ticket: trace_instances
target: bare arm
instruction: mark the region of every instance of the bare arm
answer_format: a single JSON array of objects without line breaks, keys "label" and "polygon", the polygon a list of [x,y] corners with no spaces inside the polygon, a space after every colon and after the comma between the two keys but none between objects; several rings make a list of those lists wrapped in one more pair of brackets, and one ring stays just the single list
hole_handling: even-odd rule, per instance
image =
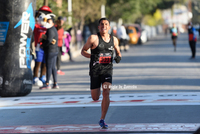
[{"label": "bare arm", "polygon": [[121,57],[121,54],[119,46],[119,42],[117,38],[115,36],[114,38],[114,47],[116,54],[116,55]]},{"label": "bare arm", "polygon": [[84,57],[89,58],[91,57],[91,54],[88,53],[87,50],[93,47],[93,44],[97,38],[97,36],[95,35],[91,35],[88,39],[86,43],[83,47],[81,51],[81,53]]}]

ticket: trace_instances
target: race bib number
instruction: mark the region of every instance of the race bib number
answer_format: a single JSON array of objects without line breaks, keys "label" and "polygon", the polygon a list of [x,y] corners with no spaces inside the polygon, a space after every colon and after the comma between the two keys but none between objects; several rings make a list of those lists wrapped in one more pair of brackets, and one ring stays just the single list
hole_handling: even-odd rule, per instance
[{"label": "race bib number", "polygon": [[111,62],[111,54],[109,53],[102,54],[104,53],[102,53],[98,56],[100,56],[99,59],[99,63],[102,64],[106,64],[107,62],[107,64]]}]

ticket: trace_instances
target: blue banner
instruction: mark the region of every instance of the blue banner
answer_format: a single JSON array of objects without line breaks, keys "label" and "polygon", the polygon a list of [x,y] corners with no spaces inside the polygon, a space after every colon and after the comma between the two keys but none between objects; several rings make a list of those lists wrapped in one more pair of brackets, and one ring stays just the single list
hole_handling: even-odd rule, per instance
[{"label": "blue banner", "polygon": [[9,25],[9,22],[0,22],[0,46],[3,46],[5,42],[6,38]]}]

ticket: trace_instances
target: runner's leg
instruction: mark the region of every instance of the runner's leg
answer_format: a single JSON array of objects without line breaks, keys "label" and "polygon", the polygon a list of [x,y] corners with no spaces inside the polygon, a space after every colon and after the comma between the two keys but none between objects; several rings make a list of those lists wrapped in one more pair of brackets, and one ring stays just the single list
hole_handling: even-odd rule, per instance
[{"label": "runner's leg", "polygon": [[91,95],[93,100],[95,101],[99,100],[99,98],[101,93],[100,88],[95,88],[97,89],[91,89]]},{"label": "runner's leg", "polygon": [[105,119],[106,114],[108,110],[110,102],[110,98],[109,97],[110,91],[111,83],[107,82],[105,82],[102,84],[103,90],[103,94],[102,92],[103,97],[101,106],[102,110],[101,115],[101,119]]}]

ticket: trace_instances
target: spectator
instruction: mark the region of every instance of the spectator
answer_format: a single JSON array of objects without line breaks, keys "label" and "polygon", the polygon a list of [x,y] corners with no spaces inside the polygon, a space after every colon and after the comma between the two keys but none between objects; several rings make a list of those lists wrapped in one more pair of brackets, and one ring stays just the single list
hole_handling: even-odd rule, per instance
[{"label": "spectator", "polygon": [[194,59],[196,54],[196,47],[197,35],[196,31],[197,32],[193,26],[191,21],[190,23],[189,21],[188,25],[188,29],[189,43],[191,50],[192,54],[191,59]]},{"label": "spectator", "polygon": [[[43,85],[46,81],[46,75],[45,77],[46,71],[45,59],[44,50],[40,47],[42,44],[42,42],[40,42],[40,38],[43,36],[41,35],[46,33],[46,28],[42,26],[41,25],[37,20],[38,20],[41,13],[45,14],[52,13],[52,10],[47,6],[42,6],[38,11],[37,13],[36,11],[35,19],[36,17],[36,22],[34,30],[34,34],[35,48],[36,57],[35,61],[35,65],[33,71],[33,84],[38,85],[42,85],[43,82]],[[38,74],[40,69],[41,70],[40,75],[39,79],[38,76]],[[41,82],[42,80],[42,84]]]},{"label": "spectator", "polygon": [[89,27],[90,26],[85,25],[87,26],[84,26],[83,33],[82,34],[84,41],[85,44],[87,42],[87,40],[91,34]]},{"label": "spectator", "polygon": [[128,36],[126,32],[125,26],[122,24],[117,30],[117,35],[120,40],[119,44],[120,50],[120,51],[125,50],[123,51],[127,51],[126,46],[127,42],[128,42],[127,38]]},{"label": "spectator", "polygon": [[42,46],[44,50],[45,54],[45,59],[47,71],[46,72],[46,84],[45,82],[44,86],[40,87],[40,89],[51,89],[49,82],[50,81],[51,73],[53,76],[53,87],[51,88],[58,89],[59,87],[57,83],[57,78],[56,61],[58,53],[58,34],[56,28],[54,26],[54,16],[56,15],[50,14],[43,19],[48,21],[46,23],[44,26],[48,29],[47,30],[46,34],[42,37]]},{"label": "spectator", "polygon": [[77,45],[78,49],[82,48],[82,33],[80,29],[78,29],[77,32],[76,37],[77,41]]},{"label": "spectator", "polygon": [[61,62],[62,49],[63,43],[63,39],[65,38],[64,31],[63,27],[62,27],[64,23],[63,17],[60,16],[56,22],[56,26],[55,26],[57,30],[58,34],[58,50],[59,50],[57,58],[57,74],[62,75],[66,74],[60,70]]},{"label": "spectator", "polygon": [[117,27],[115,26],[113,26],[112,31],[112,35],[116,37],[117,37]]},{"label": "spectator", "polygon": [[73,62],[70,50],[71,36],[68,31],[65,31],[64,34],[65,34],[64,43],[63,49],[62,49],[64,53],[68,53],[70,61],[72,61]]}]

